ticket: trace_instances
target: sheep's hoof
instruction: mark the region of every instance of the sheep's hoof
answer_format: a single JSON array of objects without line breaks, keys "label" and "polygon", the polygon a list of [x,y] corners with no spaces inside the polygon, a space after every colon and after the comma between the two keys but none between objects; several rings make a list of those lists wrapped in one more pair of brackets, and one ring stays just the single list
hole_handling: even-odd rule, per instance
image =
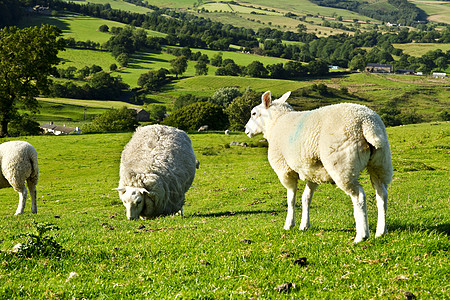
[{"label": "sheep's hoof", "polygon": [[375,238],[377,238],[382,236],[387,232],[385,231],[386,232],[376,233]]},{"label": "sheep's hoof", "polygon": [[19,211],[18,211],[14,214],[16,215],[20,215],[24,213]]},{"label": "sheep's hoof", "polygon": [[305,225],[300,225],[299,230],[301,231],[305,231],[309,230],[310,226],[309,224]]},{"label": "sheep's hoof", "polygon": [[289,230],[294,227],[295,227],[295,224],[289,225],[290,224],[286,224],[284,227],[284,230]]},{"label": "sheep's hoof", "polygon": [[366,240],[366,238],[367,240],[369,236],[365,237],[356,236],[354,242],[354,243],[358,243]]}]

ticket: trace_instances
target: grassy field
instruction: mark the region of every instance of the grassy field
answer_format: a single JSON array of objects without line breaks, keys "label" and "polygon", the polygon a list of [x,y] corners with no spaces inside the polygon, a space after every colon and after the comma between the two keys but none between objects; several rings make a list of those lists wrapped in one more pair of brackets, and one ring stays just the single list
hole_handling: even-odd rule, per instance
[{"label": "grassy field", "polygon": [[450,5],[447,1],[421,0],[411,0],[415,5],[426,12],[428,16],[428,20],[439,23],[445,23],[450,24]]},{"label": "grassy field", "polygon": [[[212,96],[219,88],[232,86],[237,87],[242,91],[249,88],[261,93],[270,89],[275,96],[279,96],[288,91],[293,91],[316,84],[323,84],[336,89],[347,88],[350,94],[360,98],[359,103],[366,105],[377,111],[395,99],[400,110],[404,113],[417,112],[426,121],[438,120],[438,115],[449,108],[450,102],[448,95],[450,91],[450,84],[449,79],[443,80],[438,80],[425,76],[393,75],[386,75],[359,73],[355,73],[325,78],[307,78],[301,81],[252,78],[248,77],[216,76],[200,76],[188,77],[177,80],[165,87],[163,91],[150,95],[149,99],[154,102],[166,104],[170,110],[173,103],[181,94],[192,94],[197,96],[208,97]],[[46,99],[42,98],[41,101],[52,103],[43,103],[43,108],[36,118],[40,123],[50,121],[81,122],[85,106],[87,106],[92,114],[100,113],[111,107],[118,108],[125,106],[134,106],[124,102],[116,101],[103,101],[60,99]],[[118,74],[132,84],[137,81],[137,77],[128,68]],[[145,73],[148,69],[138,69]],[[193,63],[189,67],[193,69]],[[55,111],[54,106],[59,108]]]},{"label": "grassy field", "polygon": [[[130,137],[130,133],[115,134],[27,137],[21,138],[33,144],[39,153],[40,177],[38,188],[38,215],[31,215],[29,202],[24,215],[14,216],[18,195],[11,189],[1,189],[0,201],[3,208],[0,213],[0,299],[48,298],[53,299],[81,298],[176,299],[247,299],[251,298],[266,299],[405,299],[404,293],[411,292],[419,299],[449,299],[449,238],[450,229],[448,210],[450,203],[448,146],[450,142],[450,123],[426,124],[388,128],[394,167],[394,179],[389,189],[388,216],[388,234],[378,239],[373,238],[376,222],[376,202],[367,175],[363,175],[361,181],[367,193],[371,238],[359,244],[353,244],[355,229],[350,198],[332,185],[321,185],[315,195],[311,210],[312,229],[306,232],[282,230],[286,213],[285,192],[268,163],[265,148],[223,147],[232,141],[251,142],[245,135],[234,133],[229,136],[218,133],[190,134],[197,157],[201,164],[187,198],[183,216],[169,216],[150,220],[128,221],[117,193],[111,190],[117,186],[120,155],[122,149]],[[13,246],[27,239],[20,235],[34,231],[34,222],[55,224],[61,229],[49,233],[66,251],[62,258],[44,257],[21,258],[9,253]],[[288,292],[278,292],[275,288],[288,282],[294,285]],[[306,267],[298,263],[303,256],[307,262]],[[297,205],[297,221],[300,215],[300,205]],[[78,275],[70,277],[72,271]]]},{"label": "grassy field", "polygon": [[[88,1],[78,2],[84,4],[84,3],[103,4],[110,4],[111,8],[114,9],[126,11],[136,13],[149,13],[154,11],[150,9],[145,7],[139,6],[123,1],[119,0],[120,1],[114,0],[86,0]],[[67,0],[65,1],[69,1],[71,0]]]},{"label": "grassy field", "polygon": [[450,44],[436,43],[410,43],[408,44],[393,44],[393,47],[396,48],[402,49],[404,53],[413,56],[420,57],[430,51],[434,51],[438,49],[443,50],[441,51],[446,52],[450,51]]},{"label": "grassy field", "polygon": [[128,107],[141,107],[139,106],[119,101],[104,101],[68,99],[39,98],[38,100],[40,105],[40,113],[35,116],[35,120],[42,125],[43,123],[53,122],[58,125],[65,125],[73,127],[81,127],[83,124],[91,122],[96,115],[101,114],[110,109],[113,108],[119,109],[125,106]]},{"label": "grassy field", "polygon": [[[56,26],[62,30],[62,36],[65,38],[73,38],[78,41],[85,41],[90,40],[102,44],[109,40],[111,36],[109,33],[101,32],[97,29],[102,25],[106,25],[110,28],[115,27],[125,27],[126,25],[122,23],[73,13],[65,13],[61,12],[55,17],[51,16],[35,15],[25,18],[21,22],[21,26],[39,26],[42,24],[48,24]],[[163,37],[167,34],[149,30],[145,30],[149,36]]]}]

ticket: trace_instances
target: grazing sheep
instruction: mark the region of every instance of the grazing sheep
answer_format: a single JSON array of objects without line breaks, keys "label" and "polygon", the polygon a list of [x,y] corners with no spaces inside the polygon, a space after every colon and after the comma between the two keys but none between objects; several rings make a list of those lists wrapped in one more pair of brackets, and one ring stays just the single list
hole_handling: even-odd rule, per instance
[{"label": "grazing sheep", "polygon": [[119,188],[113,190],[119,191],[119,196],[125,206],[128,219],[148,218],[181,212],[185,201],[185,194],[193,183],[197,163],[190,139],[186,133],[173,127],[158,125],[151,125],[138,128],[124,149],[121,156]]},{"label": "grazing sheep", "polygon": [[208,125],[201,125],[203,126],[199,127],[198,132],[207,131],[208,131],[209,127]]},{"label": "grazing sheep", "polygon": [[383,235],[386,231],[387,188],[392,179],[393,171],[389,144],[384,124],[375,112],[364,106],[346,103],[327,106],[311,111],[297,112],[286,102],[291,92],[286,93],[279,99],[272,102],[269,90],[262,97],[262,103],[252,109],[250,119],[245,127],[246,133],[250,138],[262,132],[269,143],[268,158],[270,164],[287,190],[288,212],[284,229],[292,228],[295,224],[294,212],[298,179],[306,180],[306,186],[302,196],[302,218],[299,230],[305,230],[310,227],[309,212],[310,203],[314,192],[319,184],[332,181],[352,199],[356,224],[356,233],[355,242],[359,242],[369,237],[369,230],[366,205],[366,197],[363,189],[358,180],[361,173],[366,167],[370,175],[371,182],[376,191],[378,218],[376,237]]},{"label": "grazing sheep", "polygon": [[33,146],[27,142],[23,141],[13,141],[0,144],[0,189],[2,188],[13,187],[15,191],[19,193],[19,203],[15,215],[23,214],[27,197],[27,189],[25,185],[26,180],[32,201],[31,209],[31,213],[37,213],[36,194],[36,186],[38,182],[38,166],[37,153]]}]

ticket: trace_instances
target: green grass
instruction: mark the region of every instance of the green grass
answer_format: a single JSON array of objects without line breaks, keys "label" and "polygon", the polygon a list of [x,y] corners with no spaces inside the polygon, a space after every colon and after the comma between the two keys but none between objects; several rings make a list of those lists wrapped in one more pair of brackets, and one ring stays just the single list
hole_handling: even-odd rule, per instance
[{"label": "green grass", "polygon": [[[377,111],[388,104],[392,99],[397,99],[398,106],[403,113],[410,113],[415,112],[422,116],[424,122],[438,120],[438,115],[450,106],[448,95],[449,91],[449,80],[436,80],[426,76],[392,75],[384,75],[360,73],[354,73],[325,78],[308,78],[303,81],[267,79],[244,77],[218,76],[200,76],[188,77],[173,81],[160,92],[148,96],[151,101],[166,104],[170,109],[176,98],[183,94],[192,94],[197,96],[208,97],[212,96],[217,89],[224,87],[233,86],[237,87],[242,91],[249,87],[258,92],[262,93],[269,90],[277,97],[288,91],[294,91],[298,89],[321,83],[336,89],[347,88],[350,94],[358,98],[358,103],[364,104]],[[40,99],[50,101],[57,106],[72,105],[77,106],[75,115],[70,114],[71,108],[66,109],[69,113],[63,115],[58,115],[64,110],[58,111],[47,111],[48,106],[44,106],[41,110],[41,115],[36,115],[39,122],[55,121],[58,116],[65,122],[78,122],[83,120],[80,116],[86,106],[94,108],[102,108],[92,113],[101,113],[103,109],[112,107],[117,108],[124,106],[133,106],[121,101],[104,101],[61,99]],[[137,81],[137,75],[126,69],[118,74],[131,84]],[[328,101],[327,99],[316,99],[315,102]],[[142,72],[147,72],[147,69],[138,69]],[[193,64],[189,64],[192,69]]]},{"label": "green grass", "polygon": [[[72,13],[66,13],[60,12],[57,17],[34,15],[32,17],[28,17],[21,20],[20,26],[39,26],[42,24],[48,24],[56,26],[62,30],[62,36],[65,38],[73,38],[78,41],[85,41],[89,40],[102,44],[109,40],[111,36],[109,33],[101,32],[97,29],[102,25],[106,25],[110,28],[115,27],[125,27],[125,24],[113,21]],[[154,31],[146,30],[146,31],[149,36],[164,37],[166,34]]]},{"label": "green grass", "polygon": [[393,44],[393,47],[397,48],[402,49],[404,53],[413,56],[420,57],[430,51],[434,51],[438,49],[442,50],[444,52],[450,51],[450,44],[436,43],[410,43],[406,44]]},{"label": "green grass", "polygon": [[[110,4],[111,8],[114,9],[126,11],[136,13],[143,13],[143,14],[152,12],[153,10],[150,9],[145,7],[139,6],[123,1],[119,0],[120,1],[114,0],[88,0],[84,2],[78,2],[82,4],[88,3],[99,4]],[[65,1],[69,1],[71,0],[67,0]]]},{"label": "green grass", "polygon": [[61,61],[57,68],[67,69],[70,66],[76,67],[79,70],[86,66],[90,67],[95,64],[96,65],[101,66],[104,71],[109,71],[111,65],[114,64],[118,65],[117,61],[114,58],[110,52],[93,50],[79,49],[66,48],[65,51],[61,51],[57,54]]},{"label": "green grass", "polygon": [[319,6],[309,1],[305,0],[294,1],[286,0],[273,1],[269,0],[253,0],[251,1],[237,1],[245,5],[251,5],[257,8],[261,7],[263,8],[274,9],[278,11],[283,13],[292,12],[302,15],[310,14],[324,16],[335,16],[333,15],[341,16],[345,19],[372,20],[369,18],[347,10]]},{"label": "green grass", "polygon": [[445,23],[450,24],[450,4],[445,1],[438,1],[416,0],[411,0],[415,5],[426,12],[428,16],[428,20],[439,23]]},{"label": "green grass", "polygon": [[[150,220],[128,221],[117,193],[110,189],[117,186],[121,150],[130,137],[130,133],[116,134],[26,137],[22,138],[32,143],[39,153],[40,177],[38,188],[38,215],[31,215],[29,202],[23,215],[13,217],[19,196],[11,189],[1,189],[0,200],[3,208],[0,213],[0,299],[60,298],[196,299],[200,298],[317,299],[404,299],[404,292],[411,292],[419,299],[447,299],[449,294],[449,231],[448,208],[450,204],[448,146],[450,142],[450,122],[388,128],[394,167],[394,179],[389,189],[388,220],[388,235],[353,245],[355,229],[350,198],[332,185],[321,185],[315,195],[311,209],[312,230],[306,232],[282,230],[286,214],[285,191],[267,161],[265,148],[222,147],[233,140],[251,142],[245,135],[234,133],[229,136],[218,133],[190,134],[197,157],[201,163],[192,187],[187,194],[183,217],[171,216]],[[33,231],[33,221],[55,223],[61,230],[50,234],[68,251],[62,259],[39,257],[25,259],[9,254],[14,244],[25,241],[17,235]],[[365,173],[361,181],[367,193],[370,227],[373,236],[376,223],[376,202],[368,178]],[[279,293],[273,289],[287,281],[296,285],[288,293]],[[304,268],[294,262],[305,256],[308,263]],[[70,272],[76,272],[78,276],[68,280]],[[298,203],[296,216],[299,222],[300,207]]]},{"label": "green grass", "polygon": [[39,98],[38,100],[40,107],[40,113],[34,115],[34,120],[41,124],[52,122],[58,125],[66,125],[72,127],[80,127],[85,124],[91,122],[95,116],[103,113],[112,108],[120,109],[124,106],[129,107],[140,107],[140,106],[118,101],[103,101],[89,100],[67,99]]}]

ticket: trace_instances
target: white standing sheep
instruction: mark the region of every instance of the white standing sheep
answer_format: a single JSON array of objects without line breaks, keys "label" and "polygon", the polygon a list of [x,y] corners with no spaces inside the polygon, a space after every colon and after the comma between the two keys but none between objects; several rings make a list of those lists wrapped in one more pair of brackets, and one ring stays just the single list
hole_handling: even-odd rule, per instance
[{"label": "white standing sheep", "polygon": [[36,194],[36,186],[38,182],[38,176],[39,172],[38,167],[37,153],[33,146],[27,142],[23,141],[11,141],[0,144],[0,189],[2,188],[13,187],[15,191],[19,193],[19,203],[15,215],[21,214],[24,212],[25,204],[27,197],[27,189],[24,182],[27,182],[32,202],[31,209],[31,213],[37,213]]},{"label": "white standing sheep", "polygon": [[172,127],[159,125],[150,125],[137,128],[131,139],[125,147],[121,155],[119,188],[115,189],[119,192],[119,196],[125,206],[128,219],[148,218],[181,212],[185,201],[185,194],[193,183],[197,163],[190,139],[185,132]]},{"label": "white standing sheep", "polygon": [[269,90],[262,97],[262,103],[252,109],[250,119],[245,127],[246,133],[250,138],[262,132],[269,143],[268,158],[270,164],[287,190],[288,211],[284,229],[289,229],[295,226],[294,212],[298,179],[306,180],[306,186],[302,196],[302,215],[300,230],[305,230],[310,227],[309,212],[310,203],[314,192],[319,184],[332,181],[352,199],[356,224],[356,233],[355,242],[359,242],[369,237],[369,227],[368,223],[365,192],[358,181],[361,172],[366,168],[370,175],[371,182],[376,191],[378,218],[376,237],[383,235],[386,231],[387,188],[392,179],[393,171],[389,144],[384,124],[376,113],[365,106],[346,103],[327,106],[311,111],[296,112],[286,101],[291,93],[286,93],[279,99],[272,102]]}]

